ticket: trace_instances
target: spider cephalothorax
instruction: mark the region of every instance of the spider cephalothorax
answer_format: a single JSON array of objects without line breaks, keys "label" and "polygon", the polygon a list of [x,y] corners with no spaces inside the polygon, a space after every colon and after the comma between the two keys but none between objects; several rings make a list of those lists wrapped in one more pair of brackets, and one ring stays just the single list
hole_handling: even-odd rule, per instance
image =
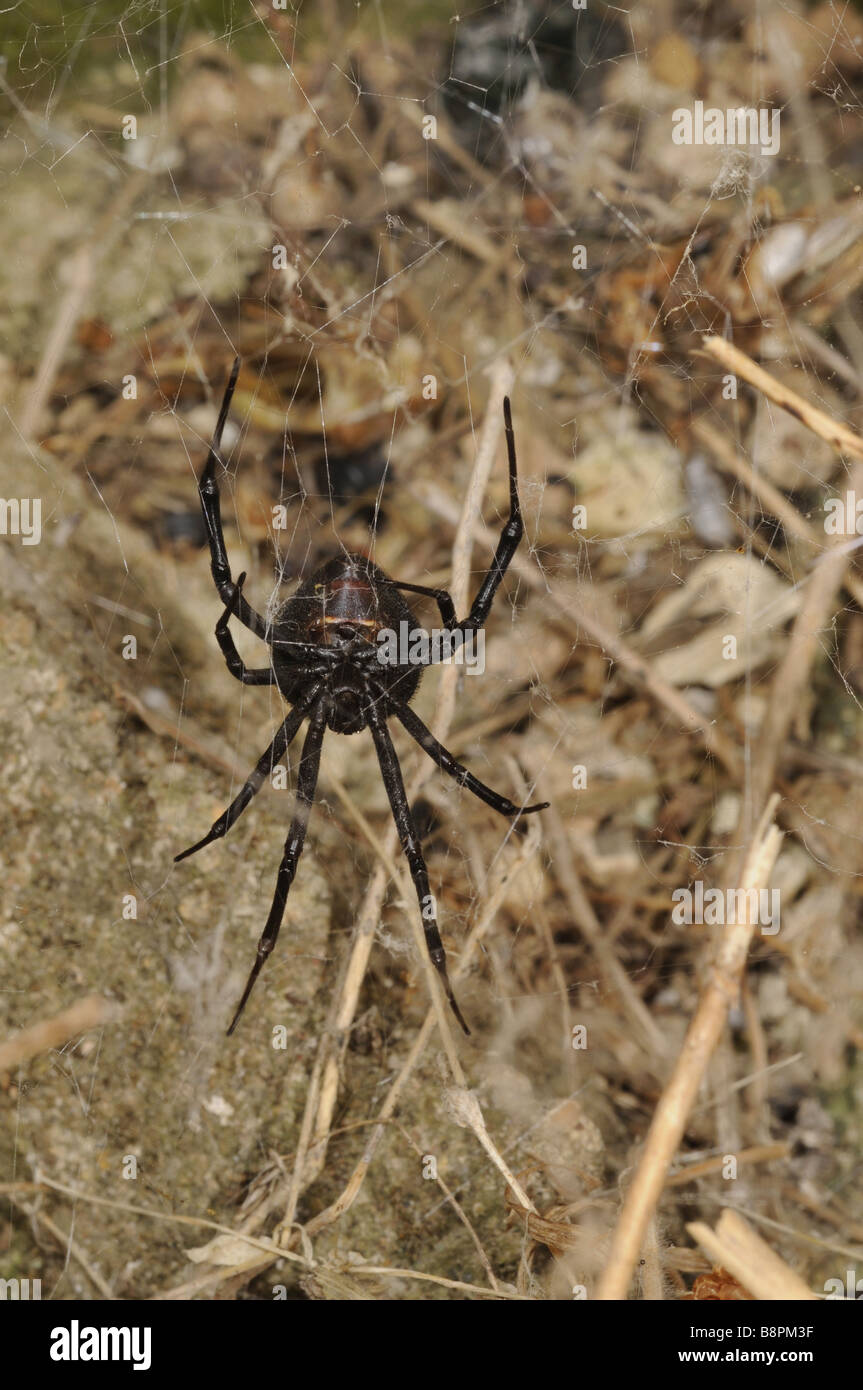
[{"label": "spider cephalothorax", "polygon": [[[391,579],[367,557],[345,553],[325,563],[285,602],[269,624],[250,607],[243,594],[244,574],[232,581],[224,540],[215,467],[240,364],[236,359],[226,388],[210,451],[198,485],[209,542],[214,583],[226,606],[214,630],[230,672],[245,685],[275,685],[292,707],[237,796],[204,838],[176,857],[178,862],[227,833],[280,760],[305,719],[309,721],[298,769],[295,807],[277,877],[273,903],[257,949],[256,959],[228,1032],[234,1031],[262,966],[275,945],[302,848],[315,792],[325,729],[346,735],[370,728],[401,844],[418,896],[428,949],[455,1015],[465,1032],[469,1032],[452,992],[425,863],[386,720],[393,715],[440,768],[500,813],[510,818],[543,809],[548,803],[519,807],[478,780],[440,744],[409,705],[424,669],[415,659],[384,657],[380,636],[417,625],[400,589],[434,598],[452,649],[484,627],[497,589],[521,540],[523,529],[518,496],[516,460],[509,401],[504,402],[510,485],[510,512],[492,562],[467,618],[459,624],[449,592]],[[232,615],[271,646],[271,664],[253,670],[244,665],[228,628]]]}]

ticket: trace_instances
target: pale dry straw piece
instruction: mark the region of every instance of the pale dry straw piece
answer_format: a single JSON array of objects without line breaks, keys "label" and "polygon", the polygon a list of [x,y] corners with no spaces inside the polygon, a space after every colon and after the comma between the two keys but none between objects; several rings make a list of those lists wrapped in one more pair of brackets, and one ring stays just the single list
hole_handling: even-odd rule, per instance
[{"label": "pale dry straw piece", "polygon": [[704,349],[722,365],[751,384],[769,399],[786,410],[841,453],[851,454],[863,460],[863,438],[841,422],[835,419],[777,380],[745,353],[726,340],[715,336],[708,336],[703,343]]},{"label": "pale dry straw piece", "polygon": [[60,1048],[73,1037],[104,1025],[117,1016],[117,1010],[107,999],[98,995],[89,995],[53,1017],[30,1025],[0,1045],[0,1072],[8,1070],[44,1052]]},{"label": "pale dry straw piece", "polygon": [[[605,1300],[625,1299],[630,1279],[663,1188],[670,1165],[682,1139],[688,1117],[724,1027],[729,1008],[736,999],[749,947],[758,924],[753,918],[753,897],[747,893],[743,920],[724,928],[708,983],[686,1035],[675,1068],[659,1102],[646,1139],[645,1148],[629,1191],[614,1235],[608,1263],[599,1284],[598,1297]],[[772,823],[779,797],[773,797],[760,820],[738,883],[742,890],[767,888],[783,837]]]},{"label": "pale dry straw piece", "polygon": [[817,1300],[817,1296],[748,1224],[740,1214],[731,1209],[724,1209],[714,1230],[702,1222],[692,1222],[686,1227],[715,1265],[727,1270],[756,1298],[762,1300]]}]

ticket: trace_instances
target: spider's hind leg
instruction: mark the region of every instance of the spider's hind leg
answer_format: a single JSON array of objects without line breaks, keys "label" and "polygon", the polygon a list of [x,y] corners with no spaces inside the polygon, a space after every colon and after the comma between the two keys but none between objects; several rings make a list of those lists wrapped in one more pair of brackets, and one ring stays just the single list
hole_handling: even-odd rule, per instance
[{"label": "spider's hind leg", "polygon": [[242,1014],[260,971],[275,945],[280,929],[289,892],[304,844],[308,820],[316,790],[327,711],[323,700],[319,700],[313,710],[299,765],[295,809],[288,833],[278,874],[273,901],[267,921],[258,943],[256,959],[239,1003],[227,1032],[229,1037],[233,1033]]},{"label": "spider's hind leg", "polygon": [[403,851],[407,860],[419,902],[428,953],[439,975],[451,1009],[465,1034],[470,1036],[470,1031],[462,1015],[451,986],[446,966],[446,956],[436,919],[435,901],[430,889],[428,874],[420,845],[420,841],[409,806],[398,760],[387,728],[385,716],[377,701],[371,698],[368,708],[368,719],[375,744],[382,775]]},{"label": "spider's hind leg", "polygon": [[175,862],[179,862],[190,856],[218,838],[224,837],[260,789],[266,777],[283,756],[299,728],[307,712],[309,701],[293,708],[276,733],[270,745],[261,757],[236,797],[213,824],[209,832],[199,841],[175,857]]},{"label": "spider's hind leg", "polygon": [[391,702],[392,709],[407,731],[435,763],[442,770],[484,802],[502,815],[509,817],[533,813],[547,808],[551,803],[536,803],[526,806],[518,806],[508,798],[490,788],[467,769],[438,741],[420,718],[409,706],[396,702]]}]

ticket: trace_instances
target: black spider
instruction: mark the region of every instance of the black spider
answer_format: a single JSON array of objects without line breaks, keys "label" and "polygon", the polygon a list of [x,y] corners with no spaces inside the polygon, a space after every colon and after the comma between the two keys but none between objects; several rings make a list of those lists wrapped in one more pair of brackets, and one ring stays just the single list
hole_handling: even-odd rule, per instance
[{"label": "black spider", "polygon": [[[215,466],[240,364],[238,357],[233,364],[199,490],[211,555],[212,575],[225,607],[214,632],[231,674],[246,685],[276,685],[292,708],[235,799],[199,842],[175,857],[177,863],[229,831],[287,749],[305,718],[309,722],[298,770],[295,810],[285,845],[269,916],[258,944],[256,960],[227,1034],[233,1033],[262,966],[275,945],[302,848],[317,781],[325,728],[348,735],[370,727],[397,829],[418,896],[429,955],[439,973],[451,1007],[465,1033],[469,1033],[451,989],[426,868],[386,719],[393,714],[439,767],[501,814],[511,817],[544,809],[549,803],[520,807],[483,784],[440,744],[409,705],[421,678],[422,664],[381,664],[377,634],[385,630],[416,629],[416,619],[398,589],[435,598],[447,633],[453,634],[455,646],[485,625],[496,591],[524,533],[517,490],[516,458],[509,400],[503,401],[510,481],[510,513],[490,567],[465,621],[458,624],[449,592],[392,580],[369,559],[352,553],[333,558],[318,569],[282,606],[270,625],[249,606],[242,592],[245,574],[232,581],[223,535]],[[271,647],[271,665],[258,670],[245,667],[227,625],[232,614]]]}]

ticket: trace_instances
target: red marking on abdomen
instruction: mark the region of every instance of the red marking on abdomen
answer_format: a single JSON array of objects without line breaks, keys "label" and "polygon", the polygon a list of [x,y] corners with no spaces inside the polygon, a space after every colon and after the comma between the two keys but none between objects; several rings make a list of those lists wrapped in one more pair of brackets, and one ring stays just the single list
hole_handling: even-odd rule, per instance
[{"label": "red marking on abdomen", "polygon": [[354,578],[345,578],[330,581],[328,587],[331,592],[343,589],[365,591],[371,591],[371,586],[366,579]]}]

